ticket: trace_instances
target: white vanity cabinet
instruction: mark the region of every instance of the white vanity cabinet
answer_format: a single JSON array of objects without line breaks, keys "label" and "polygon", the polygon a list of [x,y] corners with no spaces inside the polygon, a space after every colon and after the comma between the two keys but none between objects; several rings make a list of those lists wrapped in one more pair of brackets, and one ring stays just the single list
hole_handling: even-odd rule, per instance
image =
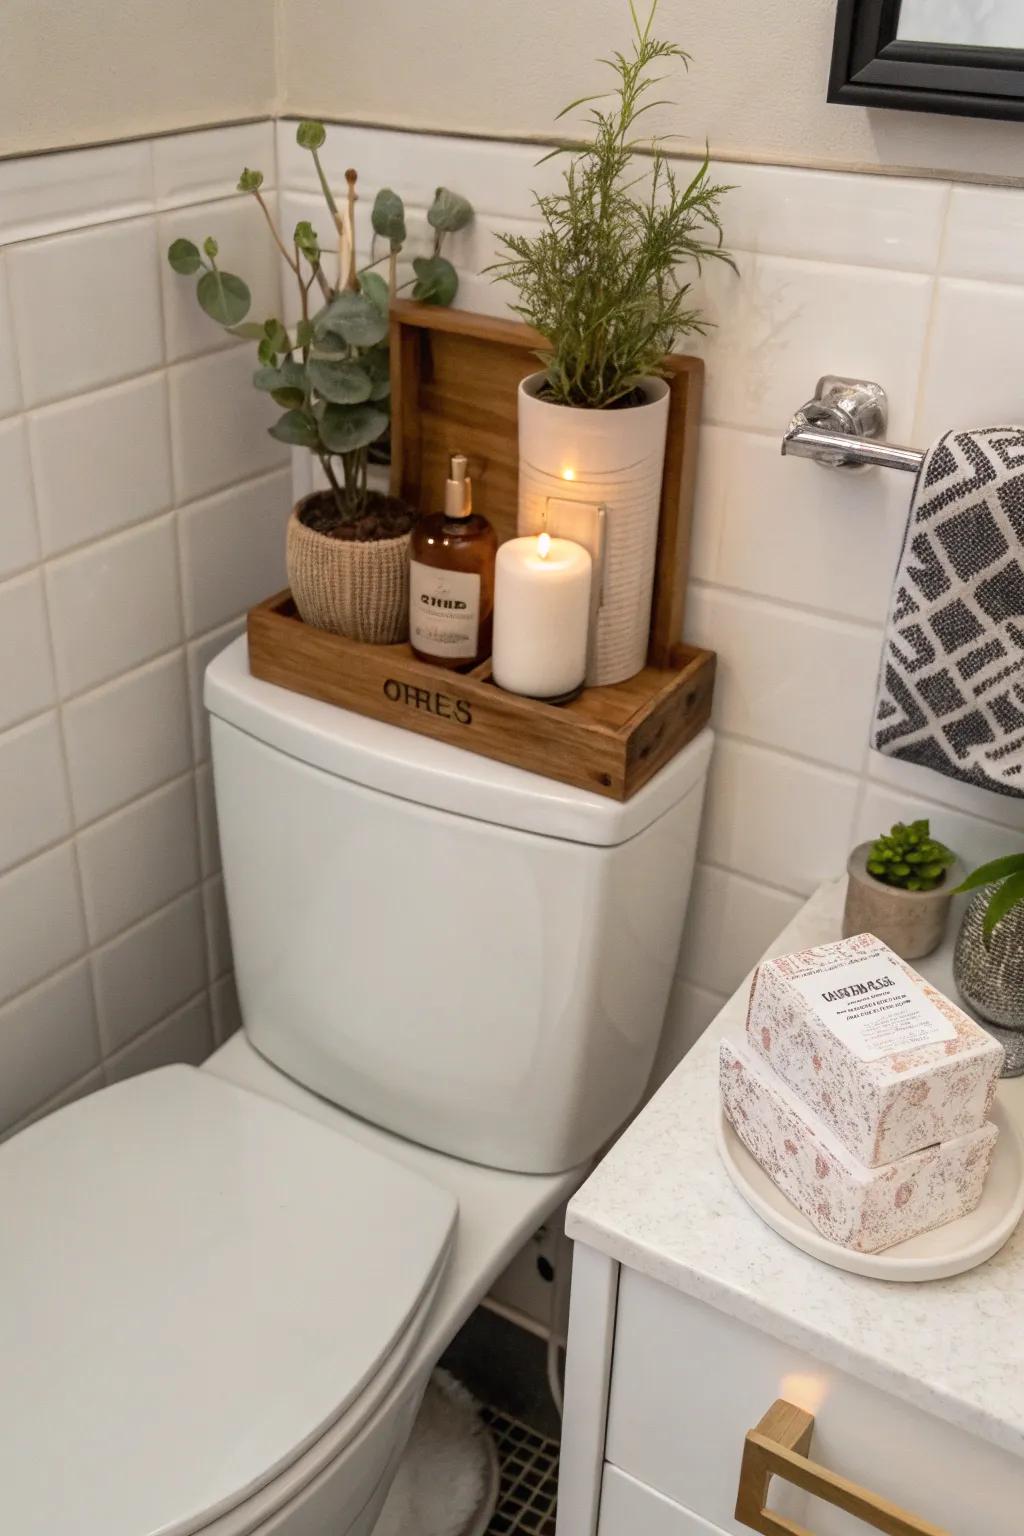
[{"label": "white vanity cabinet", "polygon": [[[714,1138],[718,1036],[741,1022],[746,998],[740,994],[621,1139],[570,1206],[567,1228],[575,1243],[557,1536],[741,1536],[753,1529],[780,1536],[859,1536],[873,1529],[899,1536],[1019,1536],[1024,1532],[1024,1232],[984,1267],[951,1280],[912,1285],[876,1282],[831,1269],[793,1249],[764,1225],[735,1192],[719,1159]],[[841,892],[829,887],[813,899],[772,949],[777,953],[827,941],[837,933]],[[746,1453],[745,1508],[738,1518],[737,1501],[748,1433],[761,1424]],[[999,1092],[1024,1115],[1024,1087],[1004,1083]]]}]

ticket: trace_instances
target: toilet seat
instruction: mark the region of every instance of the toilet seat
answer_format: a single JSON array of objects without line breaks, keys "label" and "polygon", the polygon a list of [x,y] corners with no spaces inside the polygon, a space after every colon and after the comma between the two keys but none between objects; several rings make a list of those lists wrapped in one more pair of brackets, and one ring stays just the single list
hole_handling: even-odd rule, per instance
[{"label": "toilet seat", "polygon": [[29,1536],[72,1530],[84,1536],[189,1536],[237,1506],[285,1470],[342,1418],[355,1437],[376,1399],[367,1384],[395,1372],[414,1347],[445,1265],[458,1213],[454,1196],[412,1170],[287,1107],[208,1073],[177,1065],[135,1078],[56,1113],[0,1149],[0,1352],[6,1381],[0,1399],[0,1507],[5,1528]]}]

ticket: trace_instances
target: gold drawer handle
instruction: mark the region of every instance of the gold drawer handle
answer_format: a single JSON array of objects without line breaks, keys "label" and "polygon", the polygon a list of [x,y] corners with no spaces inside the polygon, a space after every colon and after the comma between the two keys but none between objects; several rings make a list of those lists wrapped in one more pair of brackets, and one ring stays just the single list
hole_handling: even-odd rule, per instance
[{"label": "gold drawer handle", "polygon": [[736,1521],[765,1536],[813,1536],[803,1527],[765,1508],[772,1476],[779,1476],[864,1522],[885,1536],[951,1536],[947,1532],[906,1512],[882,1497],[839,1476],[808,1458],[814,1426],[814,1416],[780,1398],[745,1439],[735,1513]]}]

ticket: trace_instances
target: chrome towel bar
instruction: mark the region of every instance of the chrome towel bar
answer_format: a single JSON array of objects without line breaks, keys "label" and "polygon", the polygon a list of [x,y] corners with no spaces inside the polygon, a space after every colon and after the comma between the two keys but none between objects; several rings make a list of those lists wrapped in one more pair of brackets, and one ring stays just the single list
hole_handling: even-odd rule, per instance
[{"label": "chrome towel bar", "polygon": [[874,467],[899,469],[917,473],[923,463],[924,453],[882,441],[888,418],[887,396],[881,386],[870,382],[827,375],[818,380],[815,396],[795,413],[783,437],[781,454],[809,458],[826,467],[853,470]]}]

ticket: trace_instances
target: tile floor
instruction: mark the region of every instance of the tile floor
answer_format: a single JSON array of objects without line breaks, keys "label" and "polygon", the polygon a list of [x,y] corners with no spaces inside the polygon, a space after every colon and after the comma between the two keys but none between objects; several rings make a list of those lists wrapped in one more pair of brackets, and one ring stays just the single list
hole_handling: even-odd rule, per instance
[{"label": "tile floor", "polygon": [[501,1469],[501,1477],[498,1504],[487,1530],[487,1536],[513,1536],[517,1532],[527,1536],[554,1536],[557,1493],[559,1442],[536,1432],[527,1425],[495,1408],[485,1407],[482,1416],[494,1438]]}]

